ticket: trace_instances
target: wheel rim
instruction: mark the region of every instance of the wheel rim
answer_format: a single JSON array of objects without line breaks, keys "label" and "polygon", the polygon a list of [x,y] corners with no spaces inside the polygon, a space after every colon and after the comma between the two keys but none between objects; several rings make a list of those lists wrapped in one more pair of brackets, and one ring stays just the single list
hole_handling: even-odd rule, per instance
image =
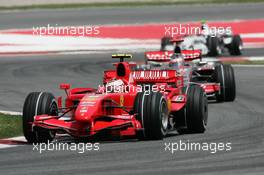
[{"label": "wheel rim", "polygon": [[161,117],[162,130],[165,131],[166,131],[168,124],[168,112],[167,105],[165,101],[162,101],[160,109]]},{"label": "wheel rim", "polygon": [[242,44],[239,45],[239,50],[241,51],[243,48]]}]

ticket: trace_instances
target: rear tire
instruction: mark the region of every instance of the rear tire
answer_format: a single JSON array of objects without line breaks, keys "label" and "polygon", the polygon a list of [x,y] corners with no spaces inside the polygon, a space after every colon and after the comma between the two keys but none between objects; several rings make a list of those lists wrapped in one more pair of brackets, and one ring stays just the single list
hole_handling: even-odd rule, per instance
[{"label": "rear tire", "polygon": [[58,115],[58,107],[54,97],[51,93],[43,92],[31,92],[27,97],[24,103],[23,112],[23,132],[26,139],[29,143],[45,143],[53,140],[55,136],[55,132],[54,131],[50,131],[46,129],[37,127],[33,127],[32,124],[34,121],[34,116],[43,114],[54,115]]},{"label": "rear tire", "polygon": [[230,65],[226,65],[220,64],[222,65],[217,65],[215,68],[215,78],[217,83],[220,83],[220,91],[217,95],[216,93],[216,99],[218,102],[227,101],[234,101],[236,97],[236,88],[234,71],[232,66]]},{"label": "rear tire", "polygon": [[163,95],[159,92],[151,92],[148,96],[145,92],[142,92],[138,93],[135,99],[134,110],[136,115],[136,119],[141,123],[143,129],[142,131],[138,131],[137,135],[139,139],[146,138],[144,139],[157,140],[163,139],[167,132],[168,122],[169,122],[168,117],[168,109],[167,102]]},{"label": "rear tire", "polygon": [[232,39],[232,41],[230,45],[228,46],[229,52],[231,55],[240,55],[242,54],[242,50],[243,46],[242,40],[240,36],[241,35],[234,35]]}]

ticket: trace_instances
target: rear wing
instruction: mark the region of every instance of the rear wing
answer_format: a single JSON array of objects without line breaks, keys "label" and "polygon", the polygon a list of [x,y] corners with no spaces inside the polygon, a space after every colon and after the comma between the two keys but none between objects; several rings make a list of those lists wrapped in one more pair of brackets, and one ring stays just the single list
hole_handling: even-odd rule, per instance
[{"label": "rear wing", "polygon": [[[170,61],[172,56],[174,55],[174,51],[148,51],[150,52],[145,52],[145,57],[147,60],[148,61],[165,62],[166,62]],[[183,50],[181,51],[183,58],[187,61],[191,61],[197,59],[201,59],[202,54],[201,51],[202,50]]]},{"label": "rear wing", "polygon": [[112,54],[112,58],[114,59],[118,58],[116,59],[120,59],[120,62],[123,62],[125,58],[127,59],[131,59],[132,58],[132,54]]},{"label": "rear wing", "polygon": [[170,60],[174,53],[173,51],[148,51],[150,52],[145,52],[145,59],[146,57],[147,61],[151,61],[164,62],[170,61]]}]

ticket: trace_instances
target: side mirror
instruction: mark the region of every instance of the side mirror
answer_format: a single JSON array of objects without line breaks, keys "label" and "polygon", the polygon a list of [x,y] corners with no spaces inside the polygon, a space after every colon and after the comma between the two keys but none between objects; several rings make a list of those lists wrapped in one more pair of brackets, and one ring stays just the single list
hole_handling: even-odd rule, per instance
[{"label": "side mirror", "polygon": [[70,84],[62,83],[60,85],[60,89],[65,90],[66,95],[68,96],[68,91],[66,90],[70,89]]},{"label": "side mirror", "polygon": [[65,90],[71,89],[70,88],[70,84],[61,83],[60,85],[60,89]]}]

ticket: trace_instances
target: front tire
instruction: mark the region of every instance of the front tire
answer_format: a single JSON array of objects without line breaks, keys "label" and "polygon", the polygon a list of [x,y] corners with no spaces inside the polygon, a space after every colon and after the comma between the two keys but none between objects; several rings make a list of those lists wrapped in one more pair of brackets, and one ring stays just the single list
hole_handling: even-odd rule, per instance
[{"label": "front tire", "polygon": [[24,103],[23,112],[23,132],[25,137],[29,144],[30,143],[45,143],[53,140],[55,136],[55,132],[54,131],[50,131],[46,129],[37,127],[33,127],[32,124],[34,121],[34,116],[43,114],[52,115],[58,115],[58,107],[54,97],[51,93],[43,92],[31,92],[27,97]]},{"label": "front tire", "polygon": [[208,48],[209,52],[208,51],[208,56],[219,56],[221,54],[221,50],[219,42],[219,39],[216,37],[208,36],[207,38],[207,42],[206,44]]},{"label": "front tire", "polygon": [[168,109],[167,102],[164,96],[159,92],[151,92],[150,94],[146,94],[146,92],[141,92],[136,95],[134,109],[136,115],[136,119],[140,122],[143,128],[143,132],[139,131],[138,135],[140,139],[144,137],[145,139],[156,140],[161,140],[166,135],[168,127],[168,121],[169,123],[168,116]]},{"label": "front tire", "polygon": [[191,85],[188,90],[186,106],[185,111],[187,112],[185,113],[186,119],[186,129],[180,129],[178,130],[179,134],[190,133],[203,133],[205,132],[208,118],[208,103],[206,95],[204,91],[200,86],[196,85]]}]

